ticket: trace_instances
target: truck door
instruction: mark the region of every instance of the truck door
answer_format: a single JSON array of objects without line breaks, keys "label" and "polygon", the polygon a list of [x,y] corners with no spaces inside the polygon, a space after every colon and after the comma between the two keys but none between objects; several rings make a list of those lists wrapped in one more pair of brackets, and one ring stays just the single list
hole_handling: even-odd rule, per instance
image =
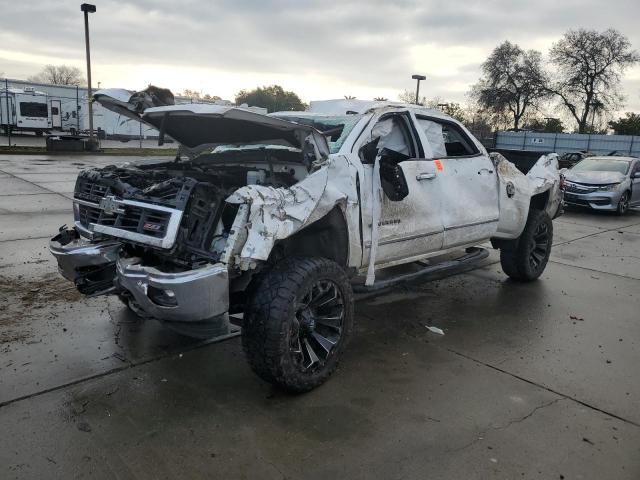
[{"label": "truck door", "polygon": [[61,101],[59,100],[51,100],[50,103],[51,114],[52,128],[57,129],[62,129],[62,122]]},{"label": "truck door", "polygon": [[[360,149],[360,156],[364,164],[367,189],[371,185],[374,159],[379,156],[382,196],[380,216],[378,223],[378,244],[375,265],[391,264],[395,261],[423,256],[427,253],[441,249],[443,240],[443,228],[439,212],[439,195],[433,162],[426,160],[408,112],[387,114],[381,117],[372,130],[372,142]],[[365,260],[369,256],[365,251]]]},{"label": "truck door", "polygon": [[438,165],[437,175],[441,204],[441,214],[444,231],[444,249],[484,240],[491,237],[498,228],[499,212],[497,172],[490,158],[478,148],[465,131],[457,123],[436,118],[416,115],[417,121]]}]

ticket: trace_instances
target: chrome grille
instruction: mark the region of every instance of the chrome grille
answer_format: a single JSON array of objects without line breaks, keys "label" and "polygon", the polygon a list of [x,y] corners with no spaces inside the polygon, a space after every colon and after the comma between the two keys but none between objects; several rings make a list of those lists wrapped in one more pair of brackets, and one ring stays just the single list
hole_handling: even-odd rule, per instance
[{"label": "chrome grille", "polygon": [[583,194],[592,193],[598,190],[598,187],[565,181],[565,191],[573,193]]},{"label": "chrome grille", "polygon": [[84,200],[98,204],[101,199],[111,193],[109,187],[95,182],[87,178],[82,177],[78,177],[74,194],[75,197]]},{"label": "chrome grille", "polygon": [[171,248],[175,242],[176,236],[183,212],[179,210],[161,206],[128,200],[121,200],[110,197],[104,197],[118,205],[118,211],[113,211],[96,204],[75,198],[76,224],[89,231],[126,239],[131,241],[163,248]]}]

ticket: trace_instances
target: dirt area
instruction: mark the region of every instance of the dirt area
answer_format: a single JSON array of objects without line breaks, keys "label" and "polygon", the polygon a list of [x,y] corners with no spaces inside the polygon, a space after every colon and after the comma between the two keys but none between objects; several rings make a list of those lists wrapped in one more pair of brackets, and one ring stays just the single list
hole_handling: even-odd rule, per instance
[{"label": "dirt area", "polygon": [[51,272],[37,279],[27,279],[20,276],[16,278],[10,278],[0,275],[0,302],[3,306],[0,310],[0,345],[12,342],[25,342],[31,338],[32,333],[28,325],[25,321],[34,315],[36,310],[50,307],[54,303],[70,304],[81,301],[82,297],[73,285],[61,278],[57,272]]}]

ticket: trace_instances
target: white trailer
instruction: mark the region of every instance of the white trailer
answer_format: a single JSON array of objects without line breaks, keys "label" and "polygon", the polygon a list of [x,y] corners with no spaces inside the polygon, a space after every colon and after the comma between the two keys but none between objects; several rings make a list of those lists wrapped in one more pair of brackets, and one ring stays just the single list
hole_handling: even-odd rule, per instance
[{"label": "white trailer", "polygon": [[9,129],[12,131],[32,131],[39,135],[49,131],[53,128],[52,123],[52,111],[56,111],[56,120],[59,122],[61,112],[59,102],[50,105],[47,93],[37,91],[31,87],[27,87],[23,89],[13,88],[0,90],[0,124],[5,132]]}]

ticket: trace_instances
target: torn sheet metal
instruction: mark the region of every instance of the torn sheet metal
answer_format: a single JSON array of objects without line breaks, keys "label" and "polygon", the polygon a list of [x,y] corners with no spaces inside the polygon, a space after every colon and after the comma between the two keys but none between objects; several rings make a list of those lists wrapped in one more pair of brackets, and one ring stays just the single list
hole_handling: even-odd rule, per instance
[{"label": "torn sheet metal", "polygon": [[549,200],[546,209],[547,214],[554,219],[559,208],[562,197],[560,190],[560,174],[558,168],[558,153],[551,153],[540,157],[540,158],[527,174],[527,178],[533,183],[534,195],[548,190],[550,191]]},{"label": "torn sheet metal", "polygon": [[248,204],[250,209],[247,224],[248,236],[236,260],[243,269],[250,268],[253,262],[267,259],[277,240],[284,239],[328,214],[339,203],[345,209],[350,202],[357,206],[357,194],[352,173],[348,163],[344,157],[334,157],[326,162],[320,168],[298,183],[288,188],[278,188],[260,185],[249,185],[239,189],[225,200],[230,204]]},{"label": "torn sheet metal", "polygon": [[522,233],[528,217],[531,197],[540,193],[550,190],[550,195],[546,213],[553,217],[558,208],[561,197],[559,193],[559,174],[557,166],[557,154],[553,153],[542,156],[525,176],[514,164],[498,153],[490,153],[491,158],[496,168],[499,184],[500,219],[495,237],[500,238],[516,238]]},{"label": "torn sheet metal", "polygon": [[547,190],[555,185],[559,184],[558,157],[557,153],[549,153],[551,154],[541,156],[539,159],[529,171],[526,176],[532,183],[534,195]]}]

